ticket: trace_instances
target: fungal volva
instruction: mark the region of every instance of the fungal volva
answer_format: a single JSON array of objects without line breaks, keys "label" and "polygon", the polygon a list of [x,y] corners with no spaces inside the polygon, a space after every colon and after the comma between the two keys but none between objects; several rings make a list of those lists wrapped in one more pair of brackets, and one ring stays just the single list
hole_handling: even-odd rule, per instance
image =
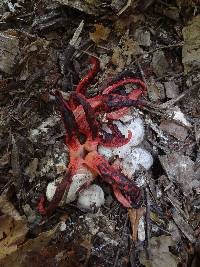
[{"label": "fungal volva", "polygon": [[128,131],[131,131],[132,135],[132,136],[129,142],[125,145],[121,147],[115,148],[113,150],[113,154],[119,156],[119,158],[122,158],[129,154],[132,146],[136,146],[140,144],[143,140],[144,136],[144,125],[143,120],[138,117],[133,120],[132,120],[127,123],[123,124],[120,122],[118,121],[114,123],[118,126],[118,128],[127,139],[128,135]]},{"label": "fungal volva", "polygon": [[[140,144],[143,140],[144,136],[144,124],[142,119],[138,117],[137,118],[130,120],[127,121],[129,122],[123,123],[119,121],[114,121],[121,133],[127,138],[128,136],[128,131],[131,131],[132,135],[131,139],[130,140],[127,144],[117,148],[111,148],[105,147],[101,145],[98,148],[98,152],[104,156],[107,160],[111,159],[111,157],[115,156],[119,156],[119,158],[123,158],[129,154],[130,154],[132,146],[136,146]],[[105,131],[106,129],[109,133],[109,128],[108,131],[105,127]]]},{"label": "fungal volva", "polygon": [[139,169],[141,165],[144,169],[149,170],[151,167],[153,163],[153,158],[151,154],[146,150],[143,148],[137,147],[132,149],[129,155],[122,159],[121,164],[122,170],[124,174],[131,178],[135,171],[138,170],[140,170]]},{"label": "fungal volva", "polygon": [[79,207],[81,208],[88,209],[92,209],[101,207],[104,203],[105,202],[104,193],[101,187],[95,184],[92,184],[86,189],[80,192],[78,198],[78,202],[77,202]]},{"label": "fungal volva", "polygon": [[[72,178],[72,182],[69,189],[65,203],[69,203],[75,200],[76,198],[77,191],[80,189],[83,184],[92,182],[94,178],[95,178],[93,173],[87,168],[82,166]],[[46,196],[48,201],[50,201],[52,200],[56,190],[57,184],[58,184],[60,180],[55,180],[57,181],[50,182],[47,187],[46,192]]]},{"label": "fungal volva", "polygon": [[92,182],[95,178],[94,174],[87,168],[85,167],[81,167],[77,172],[72,178],[72,182],[67,196],[66,203],[69,203],[75,200],[76,198],[77,191],[86,183],[88,184],[88,183]]}]

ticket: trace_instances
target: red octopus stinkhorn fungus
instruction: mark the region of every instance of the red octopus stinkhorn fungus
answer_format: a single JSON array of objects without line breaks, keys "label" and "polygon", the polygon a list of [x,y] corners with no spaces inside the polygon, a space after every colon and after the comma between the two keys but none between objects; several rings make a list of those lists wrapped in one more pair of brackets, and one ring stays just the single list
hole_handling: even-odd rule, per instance
[{"label": "red octopus stinkhorn fungus", "polygon": [[[131,106],[142,106],[142,101],[138,99],[146,90],[146,86],[141,80],[131,78],[123,79],[109,86],[103,90],[102,94],[91,98],[85,96],[88,86],[96,74],[99,68],[99,62],[96,58],[92,57],[91,62],[92,68],[84,79],[83,78],[77,86],[75,92],[72,92],[68,101],[64,100],[62,95],[58,90],[54,93],[61,112],[66,131],[66,137],[65,142],[69,149],[69,154],[70,160],[64,177],[60,184],[57,186],[55,194],[53,198],[46,209],[44,205],[45,201],[44,197],[41,198],[37,208],[42,215],[50,215],[56,208],[59,204],[65,192],[68,192],[71,183],[72,177],[83,164],[94,173],[94,177],[100,175],[104,181],[111,185],[118,201],[126,208],[138,207],[140,203],[141,193],[139,188],[133,181],[129,179],[114,165],[113,166],[101,155],[97,151],[98,145],[102,145],[110,147],[119,147],[128,143],[132,135],[130,131],[127,138],[120,132],[116,124],[112,121],[118,119],[125,114]],[[125,84],[131,84],[137,88],[126,94],[122,95],[116,91]],[[99,114],[105,114],[107,121],[107,125],[111,131],[110,133],[103,131],[100,120],[97,119]],[[86,137],[83,143],[81,136]]]}]

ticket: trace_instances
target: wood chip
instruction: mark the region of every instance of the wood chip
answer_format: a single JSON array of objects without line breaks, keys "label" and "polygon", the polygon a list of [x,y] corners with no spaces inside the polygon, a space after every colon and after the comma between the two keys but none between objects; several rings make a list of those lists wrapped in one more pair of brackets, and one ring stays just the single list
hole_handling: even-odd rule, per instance
[{"label": "wood chip", "polygon": [[175,123],[175,122],[169,120],[165,120],[163,121],[162,121],[159,127],[162,131],[166,132],[177,139],[181,141],[183,141],[187,138],[188,134],[188,130],[184,127]]},{"label": "wood chip", "polygon": [[191,243],[195,243],[196,239],[194,236],[194,232],[192,228],[189,223],[185,221],[185,220],[180,214],[177,210],[175,210],[172,215],[174,221],[177,226],[180,230],[188,239]]},{"label": "wood chip", "polygon": [[137,209],[128,209],[128,212],[131,224],[132,230],[132,237],[133,241],[136,241],[137,240],[138,226],[140,218],[144,215],[145,210],[144,208],[141,208]]}]

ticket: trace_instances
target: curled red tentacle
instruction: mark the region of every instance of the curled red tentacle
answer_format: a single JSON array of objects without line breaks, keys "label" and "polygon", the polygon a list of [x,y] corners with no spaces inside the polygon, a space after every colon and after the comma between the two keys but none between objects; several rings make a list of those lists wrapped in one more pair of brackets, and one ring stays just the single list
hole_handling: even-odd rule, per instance
[{"label": "curled red tentacle", "polygon": [[125,108],[122,108],[119,110],[111,112],[106,114],[106,118],[109,120],[118,120],[124,116],[127,115],[129,108],[127,107],[123,107]]},{"label": "curled red tentacle", "polygon": [[104,111],[108,113],[118,110],[122,110],[121,109],[126,107],[137,106],[143,103],[141,102],[143,101],[139,100],[132,99],[128,96],[123,96],[116,94],[110,94],[106,95],[103,95],[102,98],[102,103],[100,108]]},{"label": "curled red tentacle", "polygon": [[45,206],[45,198],[43,195],[40,199],[38,205],[38,211],[39,211],[41,215],[50,216],[58,206],[65,192],[67,192],[67,194],[70,187],[72,179],[72,175],[71,171],[68,171],[61,182],[58,185],[56,189],[56,191],[52,199],[47,208]]},{"label": "curled red tentacle", "polygon": [[87,88],[85,87],[89,84],[96,74],[98,72],[100,64],[99,63],[98,59],[96,57],[92,57],[91,60],[91,64],[93,65],[91,70],[88,73],[79,83],[76,88],[76,92],[85,95]]},{"label": "curled red tentacle", "polygon": [[92,134],[93,139],[95,139],[98,135],[98,133],[100,126],[97,120],[96,119],[96,115],[94,110],[87,99],[84,95],[77,93],[75,93],[73,97],[74,97],[75,101],[77,101],[82,107],[84,111],[86,120],[89,126],[90,130]]},{"label": "curled red tentacle", "polygon": [[67,102],[65,102],[60,92],[56,91],[55,95],[57,103],[59,104],[59,106],[64,124],[66,131],[66,143],[70,143],[74,134],[79,139],[80,134],[79,132],[79,128],[76,121],[74,114],[70,108],[70,107]]},{"label": "curled red tentacle", "polygon": [[102,94],[109,94],[111,93],[118,88],[126,84],[131,84],[138,85],[139,87],[139,89],[143,90],[141,91],[146,91],[146,87],[144,83],[141,80],[137,79],[128,78],[117,82],[112,85],[109,86],[103,90]]},{"label": "curled red tentacle", "polygon": [[114,184],[112,185],[113,191],[117,200],[126,208],[131,208],[132,206],[130,201],[125,198],[127,197],[123,196],[123,195],[116,184]]},{"label": "curled red tentacle", "polygon": [[100,144],[101,144],[106,147],[119,147],[124,145],[128,143],[130,140],[132,136],[132,135],[131,131],[128,131],[128,136],[126,139],[125,137],[120,131],[117,126],[117,125],[110,123],[109,122],[108,126],[112,132],[113,133],[108,133],[104,131],[104,135],[103,133],[104,138],[101,138],[100,136]]},{"label": "curled red tentacle", "polygon": [[41,196],[39,200],[37,208],[38,208],[38,210],[41,215],[46,215],[45,201],[45,197],[43,196]]}]

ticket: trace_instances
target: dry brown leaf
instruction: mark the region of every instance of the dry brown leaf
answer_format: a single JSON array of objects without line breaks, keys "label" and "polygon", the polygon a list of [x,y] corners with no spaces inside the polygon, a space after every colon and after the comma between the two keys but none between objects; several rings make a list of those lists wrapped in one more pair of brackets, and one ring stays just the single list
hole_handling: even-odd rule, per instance
[{"label": "dry brown leaf", "polygon": [[[0,259],[0,266],[5,267],[26,267],[32,265],[30,266],[35,266],[33,262],[27,264],[27,258],[30,258],[30,254],[35,255],[33,254],[37,252],[42,250],[41,249],[45,247],[55,234],[60,224],[57,224],[54,228],[49,231],[44,232],[40,234],[37,238],[31,239],[28,240],[28,241],[21,245],[17,247],[17,249],[10,251],[9,255],[4,256],[4,258]],[[0,242],[0,247],[2,246]],[[0,251],[3,249],[1,247]],[[23,231],[20,232],[23,233]],[[45,255],[42,256],[45,257]],[[19,234],[18,235],[20,238]]]},{"label": "dry brown leaf", "polygon": [[38,158],[35,158],[31,161],[30,162],[28,166],[27,166],[25,170],[25,174],[31,178],[31,181],[35,178],[37,174],[37,170],[39,161]]},{"label": "dry brown leaf", "polygon": [[137,42],[130,38],[127,38],[124,43],[123,51],[124,50],[123,54],[126,56],[127,56],[127,65],[129,65],[130,64],[132,60],[132,56],[135,57],[135,56],[140,54],[141,52],[142,54],[142,50],[139,46]]},{"label": "dry brown leaf", "polygon": [[0,162],[0,166],[1,168],[4,167],[9,164],[10,160],[10,153],[8,152],[6,153],[1,157]]},{"label": "dry brown leaf", "polygon": [[191,243],[194,243],[198,240],[196,240],[194,231],[191,225],[186,221],[177,209],[174,209],[172,216],[175,223],[180,230],[188,239]]},{"label": "dry brown leaf", "polygon": [[[13,218],[7,215],[3,215],[1,216],[0,217],[0,260],[4,259],[6,257],[17,250],[19,245],[23,243],[25,239],[25,237],[28,231],[28,229],[26,221],[22,220],[16,220]],[[12,266],[14,265],[9,265]]]},{"label": "dry brown leaf", "polygon": [[90,39],[96,43],[97,44],[98,44],[103,41],[107,40],[108,37],[110,33],[110,29],[106,27],[105,27],[101,24],[97,24],[93,25],[95,26],[95,32],[90,33],[89,36],[90,34]]},{"label": "dry brown leaf", "polygon": [[91,239],[90,236],[87,240],[86,238],[83,242],[82,241],[80,245],[85,248],[87,252],[86,254],[85,263],[84,261],[84,266],[87,266],[87,264],[89,260],[91,254],[92,242],[91,244]]},{"label": "dry brown leaf", "polygon": [[0,70],[8,74],[12,74],[14,70],[14,66],[19,59],[20,50],[19,47],[19,40],[18,38],[7,33],[1,31],[0,38],[0,51],[1,49],[0,58]]},{"label": "dry brown leaf", "polygon": [[160,129],[165,132],[172,136],[181,141],[185,141],[188,135],[188,129],[185,127],[174,122],[170,120],[162,120],[159,126]]},{"label": "dry brown leaf", "polygon": [[[195,164],[193,160],[188,156],[183,155],[181,152],[174,152],[167,155],[159,156],[160,161],[163,168],[167,174],[170,181],[178,186],[179,186],[179,190],[181,190],[185,196],[189,197],[192,193],[195,188],[199,188],[200,184],[199,177],[198,173],[195,172]],[[188,198],[188,201],[192,200]]]},{"label": "dry brown leaf", "polygon": [[122,37],[120,42],[121,46],[120,47],[118,46],[113,49],[112,62],[113,64],[117,66],[118,71],[122,71],[126,65],[127,66],[130,65],[132,61],[135,57],[143,52],[143,50],[139,47],[138,43],[131,38],[129,38],[128,32]]},{"label": "dry brown leaf", "polygon": [[199,29],[200,19],[200,15],[196,15],[198,16],[193,17],[191,21],[189,22],[187,26],[183,27],[182,34],[183,32],[184,44],[182,50],[182,62],[184,66],[184,71],[186,74],[194,69],[198,69],[200,66],[200,33]]},{"label": "dry brown leaf", "polygon": [[140,208],[138,209],[128,209],[129,216],[131,224],[132,230],[132,237],[133,241],[136,241],[137,239],[138,226],[140,218],[144,215],[145,208],[144,210],[144,208]]},{"label": "dry brown leaf", "polygon": [[155,83],[149,83],[148,87],[147,88],[149,98],[152,102],[159,101],[160,99],[160,93],[159,89],[156,85]]},{"label": "dry brown leaf", "polygon": [[150,240],[150,251],[151,255],[150,259],[146,259],[146,254],[144,250],[140,252],[139,259],[142,264],[147,267],[177,267],[179,262],[179,259],[169,251],[169,247],[174,245],[174,241],[173,241],[171,236],[166,236],[162,235],[158,237],[152,237]]},{"label": "dry brown leaf", "polygon": [[132,13],[131,15],[122,17],[120,17],[115,21],[113,26],[114,26],[115,31],[118,37],[119,36],[125,33],[133,24],[135,27],[136,23],[139,24],[141,22],[145,21],[144,16],[141,14],[133,15]]},{"label": "dry brown leaf", "polygon": [[119,70],[123,70],[125,66],[125,61],[123,57],[121,48],[117,47],[116,46],[113,50],[112,61],[113,64],[117,66]]},{"label": "dry brown leaf", "polygon": [[8,215],[9,216],[15,220],[22,220],[22,218],[18,211],[16,210],[14,206],[9,200],[6,194],[2,194],[0,197],[0,210],[4,215]]}]

